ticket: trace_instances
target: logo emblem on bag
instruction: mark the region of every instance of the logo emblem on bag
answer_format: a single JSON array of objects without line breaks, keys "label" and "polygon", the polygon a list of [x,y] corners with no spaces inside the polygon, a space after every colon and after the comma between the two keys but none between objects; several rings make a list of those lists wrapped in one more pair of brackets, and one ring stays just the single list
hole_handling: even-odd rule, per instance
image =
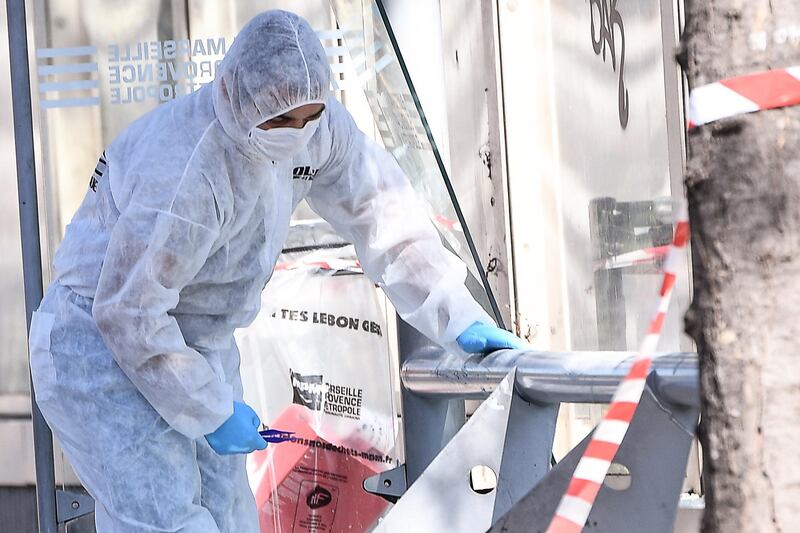
[{"label": "logo emblem on bag", "polygon": [[318,485],[307,495],[306,502],[309,508],[314,509],[322,508],[331,503],[332,499],[332,494],[326,489]]},{"label": "logo emblem on bag", "polygon": [[323,375],[311,375],[305,376],[301,374],[292,372],[290,368],[290,374],[293,391],[293,403],[301,405],[313,410],[318,411],[322,409],[325,393],[327,386],[323,381]]}]

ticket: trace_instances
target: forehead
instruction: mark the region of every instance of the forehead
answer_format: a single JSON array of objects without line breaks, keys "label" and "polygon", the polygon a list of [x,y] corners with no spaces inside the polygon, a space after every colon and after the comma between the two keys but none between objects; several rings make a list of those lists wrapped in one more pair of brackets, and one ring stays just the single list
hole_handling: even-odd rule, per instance
[{"label": "forehead", "polygon": [[322,104],[307,104],[296,108],[281,115],[280,116],[296,119],[300,119],[315,115],[316,114],[323,110],[325,106]]}]

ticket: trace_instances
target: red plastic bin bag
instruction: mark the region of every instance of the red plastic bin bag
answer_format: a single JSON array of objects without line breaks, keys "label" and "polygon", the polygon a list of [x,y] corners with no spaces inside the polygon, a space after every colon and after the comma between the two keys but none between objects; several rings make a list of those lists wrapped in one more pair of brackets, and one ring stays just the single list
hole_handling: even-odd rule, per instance
[{"label": "red plastic bin bag", "polygon": [[392,460],[387,456],[382,456],[375,450],[367,451],[327,441],[319,437],[310,424],[310,413],[304,406],[290,405],[273,423],[274,428],[295,433],[289,441],[269,445],[266,451],[253,453],[248,460],[248,471],[259,511],[260,529],[261,533],[308,532],[323,533],[368,531],[388,507],[388,502],[363,490],[363,480],[379,471],[373,464]]}]

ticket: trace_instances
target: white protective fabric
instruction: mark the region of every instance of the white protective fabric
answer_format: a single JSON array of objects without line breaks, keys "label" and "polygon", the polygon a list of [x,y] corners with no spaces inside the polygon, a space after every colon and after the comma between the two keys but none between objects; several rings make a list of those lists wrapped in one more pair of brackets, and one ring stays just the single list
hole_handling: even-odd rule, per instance
[{"label": "white protective fabric", "polygon": [[[303,198],[353,244],[366,273],[385,290],[402,317],[429,337],[454,351],[456,336],[476,320],[491,321],[465,288],[466,266],[447,251],[394,159],[357,129],[348,112],[328,94],[329,70],[324,50],[307,22],[289,12],[269,11],[254,18],[241,31],[218,69],[216,80],[195,93],[163,105],[133,123],[108,146],[99,175],[67,229],[54,263],[57,278],[39,310],[39,327],[32,328],[32,369],[41,408],[66,450],[79,476],[116,522],[106,530],[161,531],[148,523],[151,507],[174,499],[175,476],[199,483],[196,469],[170,474],[139,467],[136,455],[161,457],[164,463],[181,464],[189,447],[175,443],[202,440],[232,414],[232,401],[239,397],[239,356],[233,337],[234,329],[249,324],[259,311],[261,292],[268,280],[287,234],[291,213]],[[125,483],[137,525],[109,508],[108,480],[95,483],[97,465],[120,459],[102,450],[115,448],[106,434],[83,430],[81,426],[95,428],[114,417],[131,434],[140,429],[147,435],[152,413],[160,415],[173,439],[146,439],[131,449]],[[308,103],[325,103],[326,109],[309,144],[291,159],[271,161],[249,141],[256,124]],[[141,413],[113,394],[122,371],[145,401],[135,405],[155,412]],[[72,295],[91,302],[91,320],[63,302]],[[57,370],[83,357],[83,372],[66,374]],[[107,347],[84,354],[86,345]],[[71,331],[70,335],[51,337],[53,331]],[[73,420],[55,413],[73,413]],[[250,531],[239,523],[235,531]]]}]

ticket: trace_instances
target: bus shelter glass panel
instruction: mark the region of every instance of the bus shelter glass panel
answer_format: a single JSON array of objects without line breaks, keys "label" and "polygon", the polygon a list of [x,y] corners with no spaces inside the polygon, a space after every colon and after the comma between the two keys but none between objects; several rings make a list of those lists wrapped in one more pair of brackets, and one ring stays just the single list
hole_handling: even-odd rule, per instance
[{"label": "bus shelter glass panel", "polygon": [[[29,378],[26,337],[26,325],[17,187],[17,178],[15,170],[15,154],[9,57],[9,43],[3,8],[0,8],[0,125],[0,157],[5,163],[5,171],[0,177],[0,184],[5,192],[0,199],[0,210],[3,214],[0,224],[0,247],[4,252],[0,258],[0,292],[4,302],[0,309],[0,448],[6,456],[0,458],[0,487],[31,485],[34,479],[33,450],[21,454],[19,448],[30,433],[30,415]],[[18,504],[7,500],[0,502],[0,521],[10,521],[3,516],[19,516]]]},{"label": "bus shelter glass panel", "polygon": [[0,256],[0,291],[5,302],[0,310],[0,415],[18,415],[27,410],[25,405],[28,392],[28,376],[25,335],[26,330],[22,278],[22,267],[20,251],[20,235],[16,175],[11,169],[15,168],[14,138],[12,122],[7,26],[0,27],[0,71],[0,124],[7,125],[0,130],[0,155],[6,163],[7,171],[1,179],[6,192],[0,200],[0,209],[5,215],[0,226],[0,247],[8,252]]},{"label": "bus shelter glass panel", "polygon": [[379,137],[385,147],[395,158],[410,180],[418,195],[426,200],[430,217],[439,231],[444,243],[467,264],[469,272],[467,285],[475,299],[497,320],[501,320],[494,299],[485,280],[485,265],[481,265],[472,247],[472,239],[461,218],[460,211],[443,164],[418,98],[393,35],[390,22],[380,2],[372,0],[332,0],[331,4],[343,35],[343,42],[350,54],[350,64],[333,72],[350,71],[344,86],[347,90],[363,92],[372,114]]},{"label": "bus shelter glass panel", "polygon": [[[470,291],[492,315],[490,300],[482,284],[483,267],[473,260],[466,227],[461,224],[415,95],[402,71],[387,28],[374,2],[342,3],[319,0],[238,2],[231,0],[200,2],[184,0],[152,0],[108,3],[97,0],[36,0],[33,5],[35,51],[31,68],[43,232],[45,236],[44,263],[49,266],[70,219],[92,184],[93,171],[106,146],[131,122],[165,102],[191,94],[213,80],[217,65],[229,48],[239,28],[261,11],[278,8],[292,10],[307,19],[323,42],[333,73],[332,90],[354,117],[359,127],[385,146],[408,175],[446,245],[468,264]],[[373,496],[356,505],[362,497],[361,482],[369,474],[396,466],[403,460],[397,417],[397,362],[391,355],[393,311],[361,272],[352,249],[303,203],[295,212],[286,248],[264,297],[264,310],[250,327],[236,333],[241,348],[246,400],[255,406],[266,425],[303,437],[289,444],[307,449],[289,471],[311,474],[281,481],[275,457],[252,459],[247,467],[259,506],[262,531],[272,531],[277,523],[304,519],[296,502],[306,501],[305,492],[324,489],[314,500],[336,497],[343,509],[336,516],[350,516],[349,529],[368,529],[389,505]],[[66,466],[56,475],[62,485],[77,485],[77,479]],[[294,177],[313,179],[313,169],[293,169]],[[344,341],[341,332],[361,335],[356,342]],[[342,364],[349,352],[364,355]],[[45,284],[53,277],[45,267]],[[276,338],[286,339],[282,352]],[[288,449],[288,445],[276,444],[274,450]],[[316,357],[324,350],[328,359]]]},{"label": "bus shelter glass panel", "polygon": [[[550,13],[552,32],[552,97],[561,202],[562,247],[568,316],[569,348],[573,350],[638,350],[657,305],[663,262],[671,240],[678,206],[683,202],[682,173],[682,122],[678,74],[671,57],[677,39],[671,2],[648,1],[611,3],[591,1],[581,5],[565,0],[553,3]],[[682,262],[671,307],[666,316],[658,351],[674,352],[693,349],[691,341],[683,333],[682,318],[689,304],[690,284],[688,261]],[[601,408],[591,406],[574,406],[575,424],[570,444],[575,444],[598,422]]]}]

